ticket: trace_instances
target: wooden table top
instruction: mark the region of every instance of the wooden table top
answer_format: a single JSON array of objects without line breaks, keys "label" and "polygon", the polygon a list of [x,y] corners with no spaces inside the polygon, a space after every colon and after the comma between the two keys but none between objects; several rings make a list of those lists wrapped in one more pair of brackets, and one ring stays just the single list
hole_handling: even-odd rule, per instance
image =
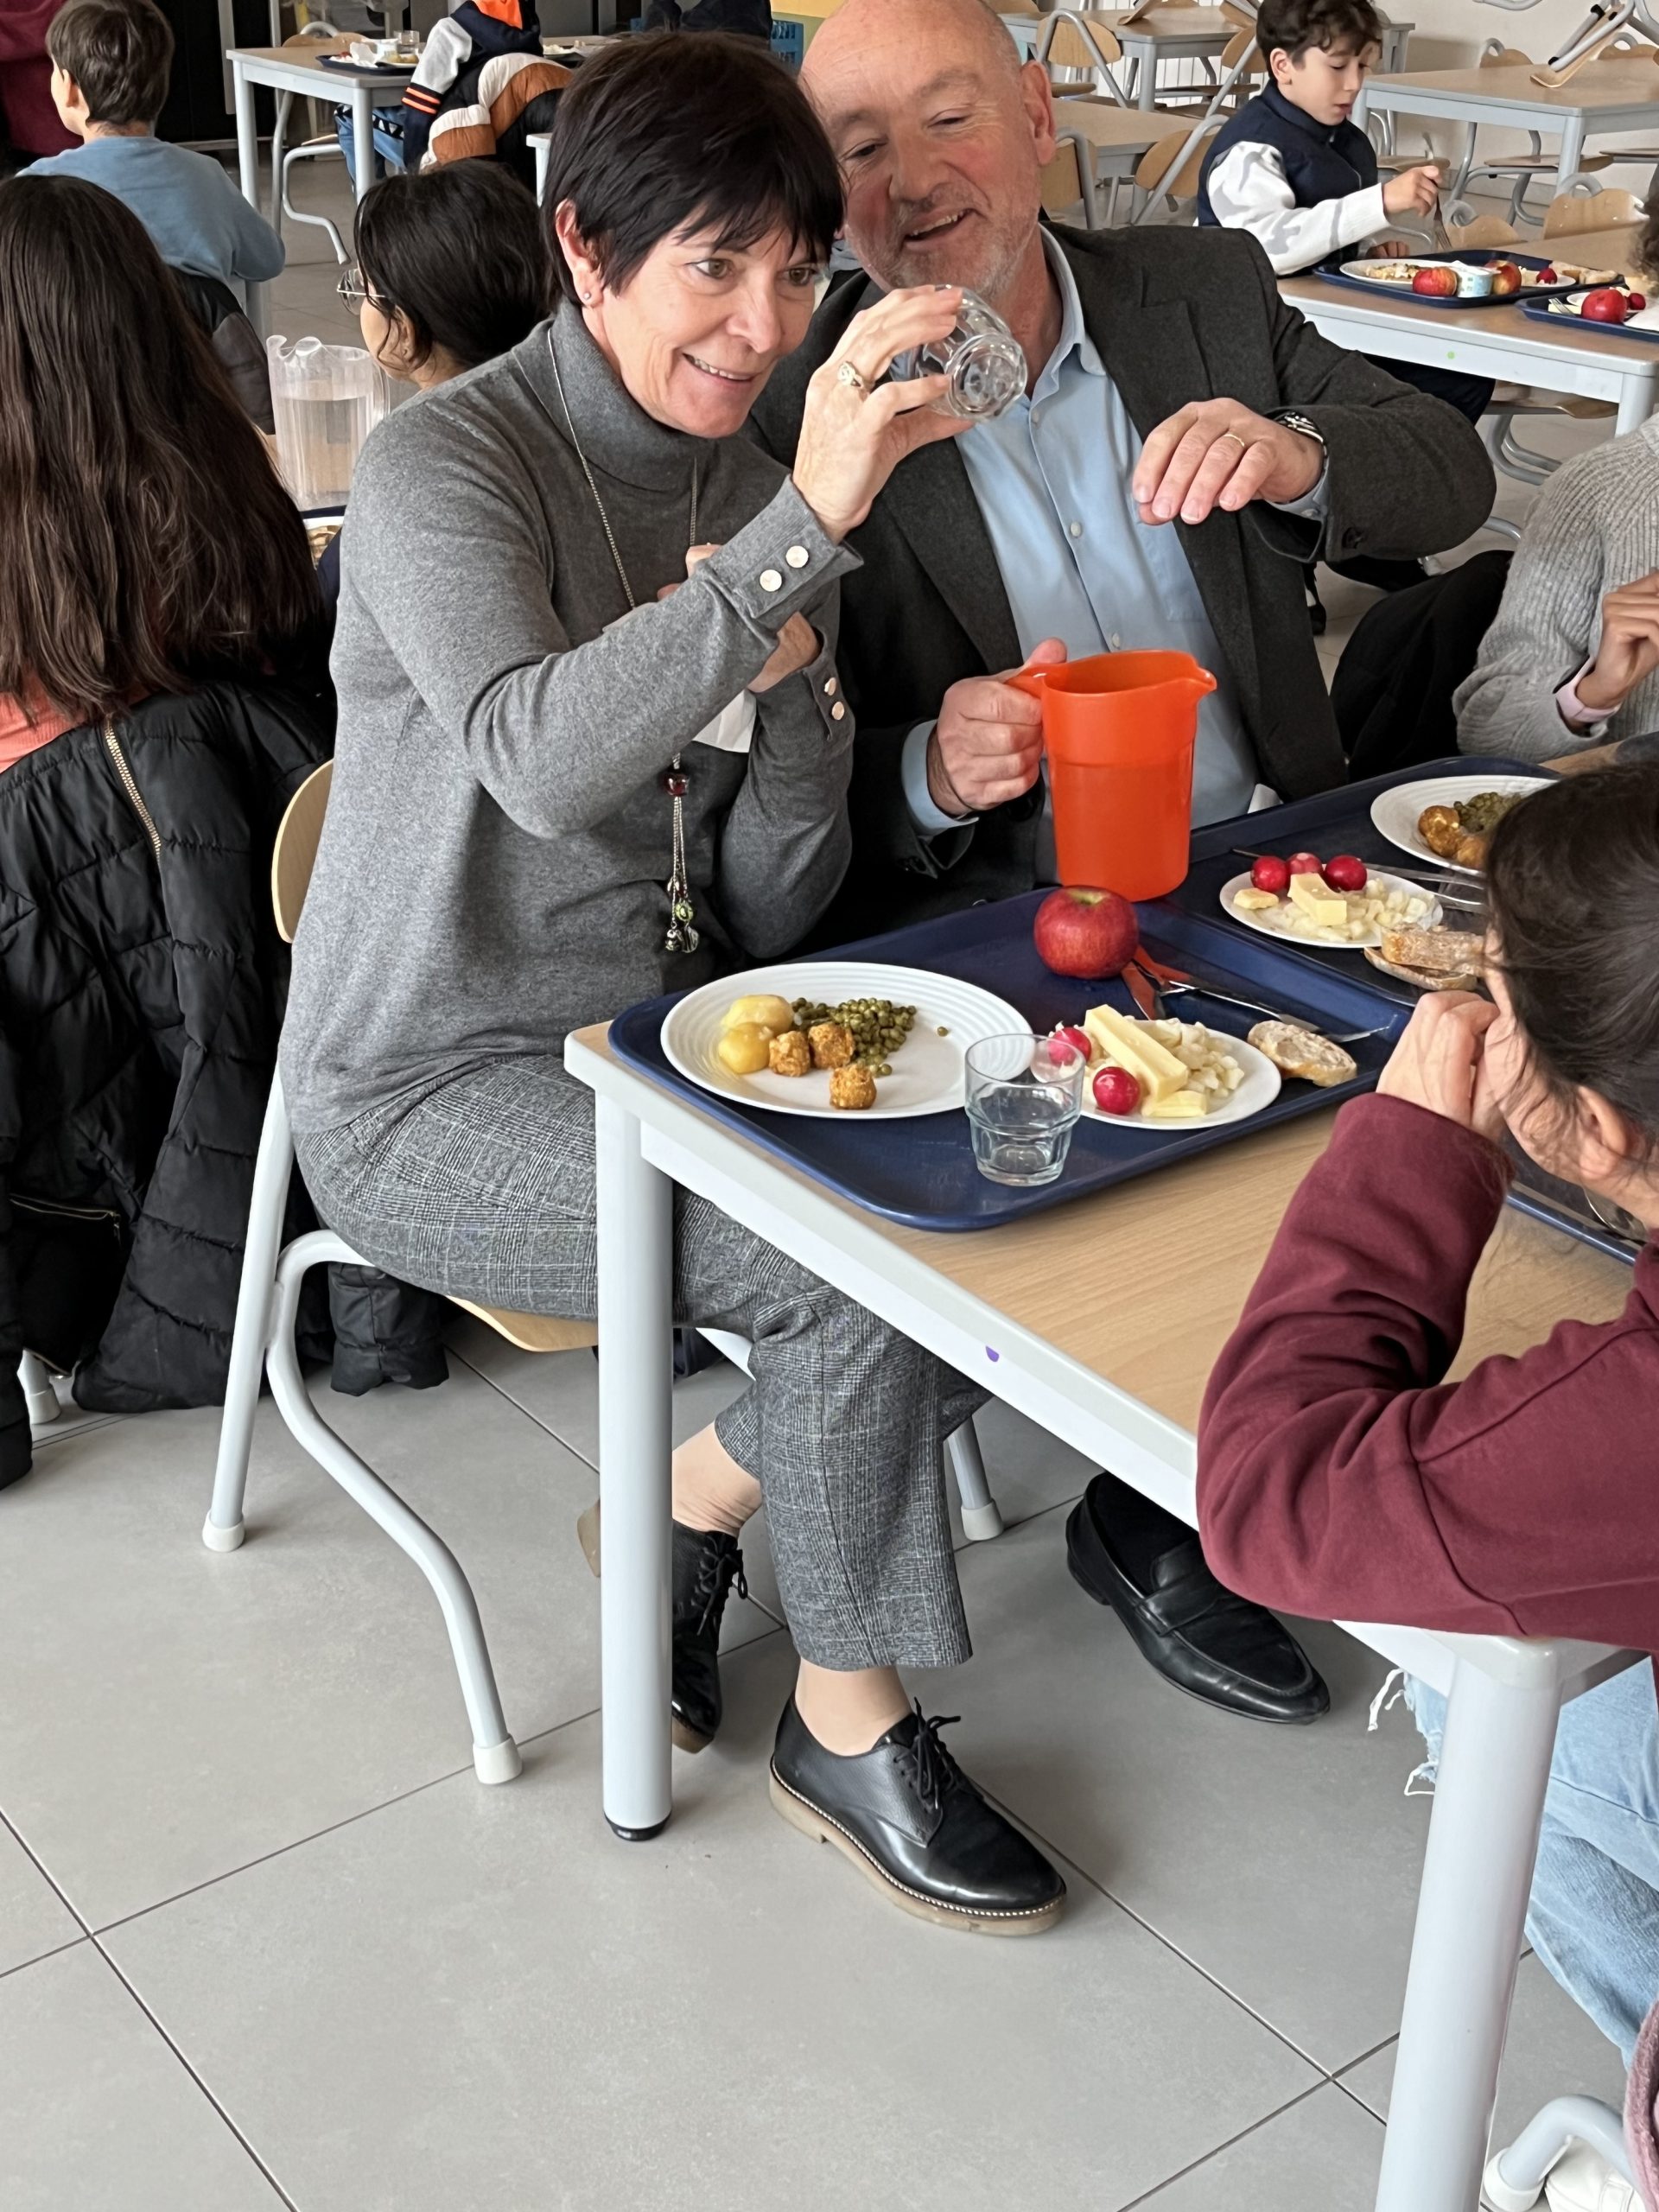
[{"label": "wooden table top", "polygon": [[1147,150],[1165,137],[1182,131],[1185,118],[1156,110],[1146,111],[1122,108],[1106,99],[1075,97],[1056,99],[1055,118],[1058,129],[1075,130],[1099,150]]},{"label": "wooden table top", "polygon": [[[1525,340],[1529,346],[1568,352],[1592,342],[1598,351],[1652,362],[1659,350],[1652,340],[1624,335],[1613,326],[1562,323],[1558,327],[1525,315],[1521,302],[1454,316],[1417,298],[1406,287],[1398,296],[1333,287],[1315,274],[1305,274],[1279,280],[1281,295],[1298,306],[1330,308],[1338,299],[1351,308],[1359,302],[1386,318],[1422,323],[1471,324],[1469,335],[1502,334]],[[1518,242],[1514,251],[1533,256],[1553,251],[1574,265],[1620,270],[1628,274],[1640,273],[1635,252],[1643,226],[1635,224],[1554,238],[1528,238]],[[1659,90],[1659,67],[1653,73]]]},{"label": "wooden table top", "polygon": [[1534,82],[1535,64],[1402,73],[1371,78],[1366,91],[1373,102],[1379,92],[1386,94],[1389,107],[1403,104],[1399,96],[1405,92],[1420,92],[1488,102],[1550,106],[1567,111],[1650,105],[1659,109],[1659,67],[1650,57],[1592,60],[1562,86],[1552,89]]},{"label": "wooden table top", "polygon": [[1119,36],[1165,41],[1213,40],[1225,45],[1238,27],[1220,8],[1172,4],[1154,7],[1142,13],[1134,9],[1090,11],[1090,16]]}]

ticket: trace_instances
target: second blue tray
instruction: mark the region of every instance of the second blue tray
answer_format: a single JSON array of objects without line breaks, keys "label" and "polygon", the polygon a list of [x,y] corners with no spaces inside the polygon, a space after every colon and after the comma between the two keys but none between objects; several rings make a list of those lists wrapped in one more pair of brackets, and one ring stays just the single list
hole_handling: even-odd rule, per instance
[{"label": "second blue tray", "polygon": [[[1160,903],[1140,908],[1144,944],[1154,957],[1328,1031],[1374,1030],[1374,1035],[1349,1046],[1360,1071],[1351,1084],[1325,1091],[1288,1078],[1274,1104],[1247,1120],[1178,1135],[1080,1121],[1061,1178],[1049,1185],[1022,1191],[992,1184],[976,1172],[965,1114],[959,1109],[909,1120],[873,1121],[855,1114],[823,1119],[756,1111],[715,1096],[677,1073],[662,1052],[660,1032],[670,996],[632,1007],[612,1024],[609,1040],[620,1058],[768,1153],[855,1204],[909,1227],[951,1232],[990,1228],[1148,1173],[1291,1119],[1325,1109],[1372,1087],[1410,1011],[1370,988],[1377,975],[1363,962],[1361,976],[1341,976],[1214,918]],[[1039,1032],[1079,1019],[1088,1005],[1109,1002],[1133,1014],[1128,993],[1119,982],[1082,983],[1055,976],[1040,963],[1031,943],[1032,919],[1046,893],[1036,892],[836,949],[835,957],[878,958],[961,977],[1003,996]],[[1242,1037],[1259,1017],[1224,1006],[1184,1001],[1181,1016]]]}]

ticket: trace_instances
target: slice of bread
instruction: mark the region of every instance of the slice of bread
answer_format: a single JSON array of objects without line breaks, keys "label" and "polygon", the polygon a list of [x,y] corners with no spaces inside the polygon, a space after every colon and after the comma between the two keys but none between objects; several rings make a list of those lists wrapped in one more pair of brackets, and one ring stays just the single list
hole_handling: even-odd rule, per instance
[{"label": "slice of bread", "polygon": [[1366,947],[1365,957],[1374,967],[1421,990],[1445,990],[1471,991],[1480,987],[1481,976],[1474,970],[1446,973],[1389,960],[1376,948]]},{"label": "slice of bread", "polygon": [[1352,1079],[1357,1073],[1357,1064],[1345,1050],[1313,1030],[1285,1021],[1272,1020],[1262,1021],[1249,1032],[1248,1040],[1284,1073],[1320,1087],[1334,1087]]},{"label": "slice of bread", "polygon": [[1385,928],[1382,931],[1380,949],[1383,962],[1436,975],[1478,975],[1484,965],[1484,939],[1478,934],[1446,929],[1402,928]]}]

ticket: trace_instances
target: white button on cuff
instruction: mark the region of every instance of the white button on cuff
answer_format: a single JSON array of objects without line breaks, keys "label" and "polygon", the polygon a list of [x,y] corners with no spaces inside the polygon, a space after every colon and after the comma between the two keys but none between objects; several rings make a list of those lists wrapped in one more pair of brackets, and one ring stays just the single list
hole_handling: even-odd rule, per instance
[{"label": "white button on cuff", "polygon": [[775,593],[782,588],[783,577],[779,570],[769,569],[761,572],[758,580],[761,588],[770,593]]},{"label": "white button on cuff", "polygon": [[808,565],[810,556],[806,549],[798,544],[787,549],[785,557],[790,568],[798,570]]},{"label": "white button on cuff", "polygon": [[847,710],[844,703],[838,701],[832,707],[830,710],[832,720],[838,721],[845,717]]},{"label": "white button on cuff", "polygon": [[837,679],[832,677],[826,680],[823,685],[823,690],[825,696],[832,697],[836,695],[838,688]]}]

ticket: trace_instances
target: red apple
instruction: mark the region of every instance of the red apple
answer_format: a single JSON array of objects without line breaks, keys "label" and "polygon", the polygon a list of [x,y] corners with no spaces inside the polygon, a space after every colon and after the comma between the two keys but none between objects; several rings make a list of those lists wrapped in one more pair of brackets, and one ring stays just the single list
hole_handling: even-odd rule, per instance
[{"label": "red apple", "polygon": [[1354,855],[1342,854],[1327,861],[1322,872],[1325,881],[1333,890],[1346,893],[1364,890],[1368,879],[1368,872],[1364,863]]},{"label": "red apple", "polygon": [[1625,321],[1629,310],[1625,294],[1613,288],[1603,287],[1588,292],[1580,302],[1580,312],[1583,318],[1605,323],[1620,324]]},{"label": "red apple", "polygon": [[1521,289],[1522,279],[1520,269],[1512,262],[1502,262],[1494,265],[1492,270],[1493,283],[1492,289],[1495,296],[1510,296]]},{"label": "red apple", "polygon": [[1288,864],[1284,859],[1275,856],[1266,855],[1255,860],[1251,873],[1251,880],[1255,888],[1278,896],[1283,896],[1287,890],[1290,871]]},{"label": "red apple", "polygon": [[1096,1104],[1102,1113],[1116,1116],[1125,1116],[1136,1112],[1140,1107],[1141,1093],[1139,1081],[1130,1071],[1114,1065],[1101,1068],[1093,1079],[1092,1090]]},{"label": "red apple", "polygon": [[1446,264],[1440,264],[1420,268],[1412,281],[1412,289],[1419,295],[1445,297],[1456,296],[1459,289],[1459,279],[1456,270]]},{"label": "red apple", "polygon": [[1138,927],[1133,906],[1116,893],[1091,888],[1066,887],[1052,893],[1039,907],[1033,919],[1033,939],[1038,956],[1053,973],[1077,978],[1096,979],[1120,973],[1138,950]]},{"label": "red apple", "polygon": [[1303,851],[1291,855],[1287,863],[1288,876],[1306,873],[1323,874],[1323,865],[1319,856],[1310,852]]}]

